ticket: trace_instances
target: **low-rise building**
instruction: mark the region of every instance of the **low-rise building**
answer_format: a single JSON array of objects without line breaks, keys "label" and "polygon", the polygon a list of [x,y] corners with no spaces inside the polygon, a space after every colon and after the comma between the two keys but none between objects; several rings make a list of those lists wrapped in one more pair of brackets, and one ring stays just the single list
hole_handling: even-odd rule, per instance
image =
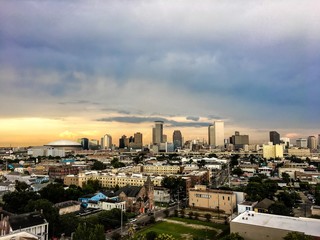
[{"label": "low-rise building", "polygon": [[299,232],[313,237],[313,239],[320,239],[320,219],[304,218],[298,218],[271,214],[259,213],[252,211],[246,211],[241,214],[232,220],[230,224],[230,233],[237,233],[241,236],[246,240],[271,240],[281,240],[290,232]]},{"label": "low-rise building", "polygon": [[192,208],[204,209],[209,210],[216,210],[223,211],[228,214],[232,214],[233,213],[235,208],[236,208],[236,194],[231,191],[217,190],[208,189],[206,186],[202,185],[197,185],[193,188],[189,189],[189,206]]},{"label": "low-rise building", "polygon": [[238,214],[240,214],[246,211],[252,211],[254,210],[254,206],[259,202],[255,201],[257,202],[245,201],[238,204]]},{"label": "low-rise building", "polygon": [[105,210],[110,210],[116,208],[116,209],[120,209],[125,212],[126,210],[126,202],[124,201],[118,201],[118,199],[116,198],[110,198],[108,199],[102,199],[98,201],[89,201],[88,204],[88,208],[95,208]]},{"label": "low-rise building", "polygon": [[59,215],[63,215],[65,214],[72,213],[80,211],[81,207],[81,203],[77,201],[73,201],[72,200],[68,201],[57,203],[54,205],[59,211]]}]

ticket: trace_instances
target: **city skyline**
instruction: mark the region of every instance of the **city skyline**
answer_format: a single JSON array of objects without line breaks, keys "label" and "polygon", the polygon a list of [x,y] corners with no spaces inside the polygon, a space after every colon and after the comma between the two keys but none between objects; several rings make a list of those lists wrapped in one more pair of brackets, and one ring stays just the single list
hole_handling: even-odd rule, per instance
[{"label": "city skyline", "polygon": [[164,134],[171,138],[174,129],[180,129],[184,139],[207,139],[207,127],[219,119],[225,122],[225,139],[237,131],[250,136],[250,143],[268,142],[270,131],[278,131],[281,136],[293,139],[317,136],[320,132],[319,124],[320,118],[318,91],[319,85],[320,43],[318,2],[313,0],[299,1],[244,1],[230,2],[204,1],[200,3],[192,1],[106,1],[95,0],[93,4],[86,1],[15,1],[3,0],[0,4],[0,146],[18,146],[39,145],[59,139],[76,139],[84,137],[99,139],[108,132],[116,142],[123,135],[132,135],[136,132],[143,133],[144,143],[152,142],[152,128],[155,121],[164,121]]}]

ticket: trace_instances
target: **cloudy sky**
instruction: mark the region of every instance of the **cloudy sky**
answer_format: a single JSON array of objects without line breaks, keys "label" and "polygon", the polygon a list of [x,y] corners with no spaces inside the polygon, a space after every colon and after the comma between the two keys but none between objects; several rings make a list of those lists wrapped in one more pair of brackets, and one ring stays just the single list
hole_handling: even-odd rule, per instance
[{"label": "cloudy sky", "polygon": [[207,125],[217,120],[225,120],[225,137],[229,137],[236,130],[249,135],[251,142],[267,141],[269,130],[277,130],[282,136],[303,137],[320,133],[320,29],[320,2],[316,0],[274,0],[200,1],[176,0],[170,1],[100,0],[85,1],[55,0],[2,0],[0,7],[0,146],[42,144],[62,138],[74,140],[81,137],[97,138],[107,133],[112,135],[116,144],[122,134],[129,136],[138,131],[144,133],[144,143],[149,143],[154,120],[165,120],[165,132],[170,140],[174,129],[180,129],[185,139],[207,139]]}]

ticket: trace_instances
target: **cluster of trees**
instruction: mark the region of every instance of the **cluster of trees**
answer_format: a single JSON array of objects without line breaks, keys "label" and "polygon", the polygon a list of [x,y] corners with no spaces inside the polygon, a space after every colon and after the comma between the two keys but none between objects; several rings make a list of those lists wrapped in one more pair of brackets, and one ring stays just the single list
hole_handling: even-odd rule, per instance
[{"label": "cluster of trees", "polygon": [[274,196],[278,188],[278,186],[277,182],[269,179],[268,180],[266,176],[263,175],[259,175],[261,176],[250,177],[248,185],[245,187],[244,191],[247,195],[247,200],[250,201],[260,201],[264,199],[265,198],[273,199]]},{"label": "cluster of trees", "polygon": [[[15,192],[7,193],[3,196],[3,209],[12,213],[19,214],[42,210],[45,217],[49,224],[49,236],[58,235],[64,233],[70,237],[71,232],[74,232],[82,220],[71,214],[59,216],[58,209],[54,207],[55,203],[71,200],[78,200],[79,197],[89,193],[94,193],[101,188],[99,181],[95,180],[89,180],[84,186],[83,188],[72,186],[65,190],[62,184],[57,183],[55,184],[49,184],[38,192],[29,191],[29,186],[25,183],[16,181],[15,188]],[[110,211],[103,211],[94,217],[86,218],[86,222],[93,224],[93,225],[100,224],[107,229],[111,229],[120,226],[121,211],[118,209],[114,209]],[[125,214],[122,219],[126,221],[127,217]]]},{"label": "cluster of trees", "polygon": [[162,186],[170,190],[171,199],[172,198],[174,198],[176,194],[179,194],[179,197],[185,197],[182,195],[186,193],[186,186],[185,181],[180,177],[170,176],[168,177],[164,177],[161,183]]}]

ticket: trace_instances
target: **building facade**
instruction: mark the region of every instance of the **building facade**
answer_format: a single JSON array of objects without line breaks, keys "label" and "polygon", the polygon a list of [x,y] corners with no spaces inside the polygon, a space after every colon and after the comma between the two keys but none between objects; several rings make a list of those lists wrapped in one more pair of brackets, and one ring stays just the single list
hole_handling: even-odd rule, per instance
[{"label": "building facade", "polygon": [[165,122],[161,121],[155,121],[155,128],[154,126],[152,134],[153,138],[153,142],[151,142],[155,145],[161,145],[159,144],[163,142],[163,123]]},{"label": "building facade", "polygon": [[173,138],[174,150],[181,148],[182,148],[183,141],[182,139],[182,135],[180,130],[174,130],[173,134]]},{"label": "building facade", "polygon": [[320,219],[304,218],[299,218],[277,215],[261,213],[250,211],[246,211],[241,214],[231,221],[230,226],[230,233],[237,233],[246,240],[271,240],[283,240],[286,235],[290,232],[296,232],[303,233],[312,237],[312,239],[320,239]]},{"label": "building facade", "polygon": [[195,188],[189,189],[189,207],[194,208],[210,210],[217,210],[222,211],[227,214],[231,214],[233,213],[237,203],[236,196],[236,194],[231,191],[217,190],[212,190],[205,187],[207,186],[201,185],[196,185]]},{"label": "building facade", "polygon": [[214,124],[209,126],[208,131],[208,144],[213,147],[215,148],[218,147],[224,147],[224,122],[222,121],[215,121]]},{"label": "building facade", "polygon": [[278,132],[274,131],[271,131],[269,132],[270,142],[272,142],[273,144],[274,145],[280,144],[280,134]]}]

